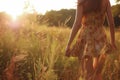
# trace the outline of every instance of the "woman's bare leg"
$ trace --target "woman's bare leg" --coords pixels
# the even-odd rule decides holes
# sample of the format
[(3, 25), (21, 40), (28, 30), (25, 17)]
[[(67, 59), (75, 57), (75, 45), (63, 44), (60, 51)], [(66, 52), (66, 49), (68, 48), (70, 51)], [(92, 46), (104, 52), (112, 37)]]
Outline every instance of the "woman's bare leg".
[[(98, 64), (99, 60), (99, 57), (94, 57), (93, 60), (93, 64), (94, 72), (97, 68), (99, 63)], [(93, 76), (93, 80), (102, 80), (102, 76), (101, 73), (97, 74), (96, 75), (96, 71)]]
[(106, 56), (103, 54), (98, 57), (94, 57), (94, 58), (89, 56), (85, 56), (82, 60), (82, 67), (83, 75), (85, 79), (86, 80), (102, 80), (102, 75), (101, 74), (104, 64)]
[(93, 67), (95, 71), (95, 76), (94, 74), (95, 79), (93, 80), (102, 80), (102, 76), (101, 73), (105, 62), (106, 56), (105, 54), (101, 54), (100, 57), (94, 57), (93, 60)]
[(83, 67), (84, 71), (83, 69), (84, 73), (84, 79), (87, 80), (91, 80), (91, 78), (94, 72), (93, 65), (93, 58), (89, 56), (85, 56), (83, 59), (84, 63), (83, 62)]

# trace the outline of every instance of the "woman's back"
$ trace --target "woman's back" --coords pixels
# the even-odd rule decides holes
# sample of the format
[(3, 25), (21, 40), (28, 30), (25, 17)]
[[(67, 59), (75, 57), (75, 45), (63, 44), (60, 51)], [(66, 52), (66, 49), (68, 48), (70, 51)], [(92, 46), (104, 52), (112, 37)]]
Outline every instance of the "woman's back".
[[(82, 17), (82, 22), (81, 22), (83, 25), (89, 24), (89, 25), (101, 25), (102, 26), (104, 22), (104, 19), (105, 19), (105, 13), (106, 13), (107, 5), (108, 5), (107, 0), (101, 0), (101, 3), (99, 5), (100, 5), (100, 7), (99, 6), (95, 6), (93, 5), (93, 7), (89, 7), (89, 5), (86, 0), (86, 2), (83, 2), (82, 6), (83, 5), (83, 17)], [(96, 8), (94, 8), (94, 7), (98, 7), (98, 10), (96, 10)], [(90, 4), (91, 6), (92, 4)], [(91, 8), (89, 9), (89, 8)], [(88, 0), (89, 1), (89, 0)], [(88, 5), (88, 6), (87, 5)], [(93, 8), (93, 9), (92, 9)]]
[(92, 12), (88, 14), (83, 16), (82, 20), (81, 24), (82, 22), (82, 25), (93, 25), (93, 26), (97, 25), (102, 26), (104, 22), (105, 17), (105, 13), (99, 12), (101, 13), (98, 13)]

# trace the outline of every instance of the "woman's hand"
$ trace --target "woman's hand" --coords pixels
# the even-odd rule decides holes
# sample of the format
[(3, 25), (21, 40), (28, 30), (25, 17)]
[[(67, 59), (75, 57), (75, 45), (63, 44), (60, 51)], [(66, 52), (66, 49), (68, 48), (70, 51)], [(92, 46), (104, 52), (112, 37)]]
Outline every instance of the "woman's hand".
[(70, 55), (70, 46), (67, 46), (66, 49), (65, 56), (69, 57)]

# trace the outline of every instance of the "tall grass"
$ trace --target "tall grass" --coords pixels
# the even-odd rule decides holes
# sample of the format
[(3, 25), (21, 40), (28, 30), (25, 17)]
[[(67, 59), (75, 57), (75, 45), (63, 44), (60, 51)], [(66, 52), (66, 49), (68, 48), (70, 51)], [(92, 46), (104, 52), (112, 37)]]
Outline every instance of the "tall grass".
[[(12, 59), (17, 56), (17, 57), (21, 55), (27, 55), (23, 59), (16, 62), (14, 62), (15, 67), (13, 69), (14, 72), (12, 73), (13, 77), (13, 80), (16, 78), (16, 80), (77, 80), (78, 76), (79, 76), (78, 71), (80, 65), (77, 59), (77, 58), (72, 57), (68, 58), (64, 56), (66, 45), (68, 40), (69, 32), (70, 34), (70, 29), (68, 28), (64, 28), (58, 27), (60, 28), (54, 27), (49, 27), (42, 25), (43, 26), (31, 25), (26, 25), (18, 29), (13, 29), (7, 26), (0, 26), (0, 27), (4, 28), (2, 32), (0, 32), (0, 79), (3, 80), (7, 80), (8, 74), (7, 76), (5, 70), (9, 68), (12, 63)], [(120, 32), (116, 32), (116, 40), (118, 48), (118, 51), (114, 54), (112, 54), (108, 56), (104, 67), (103, 74), (104, 80), (119, 80), (120, 78), (120, 74), (119, 76), (120, 70), (119, 66), (120, 64), (120, 57), (119, 53), (120, 45)], [(107, 34), (109, 35), (108, 31), (107, 29)]]

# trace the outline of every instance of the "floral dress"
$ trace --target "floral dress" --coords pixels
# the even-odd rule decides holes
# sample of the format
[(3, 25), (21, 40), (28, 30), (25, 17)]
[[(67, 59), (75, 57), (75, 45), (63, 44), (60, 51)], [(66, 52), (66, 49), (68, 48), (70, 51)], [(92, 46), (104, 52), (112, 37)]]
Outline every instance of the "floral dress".
[(74, 57), (79, 56), (77, 57), (81, 58), (86, 55), (94, 57), (99, 56), (101, 54), (108, 53), (108, 52), (110, 48), (110, 44), (108, 42), (107, 38), (103, 25), (105, 17), (105, 12), (95, 13), (96, 12), (92, 12), (82, 17), (82, 25), (80, 29), (78, 37), (76, 42), (72, 47), (71, 51), (70, 52), (71, 56), (76, 56)]

